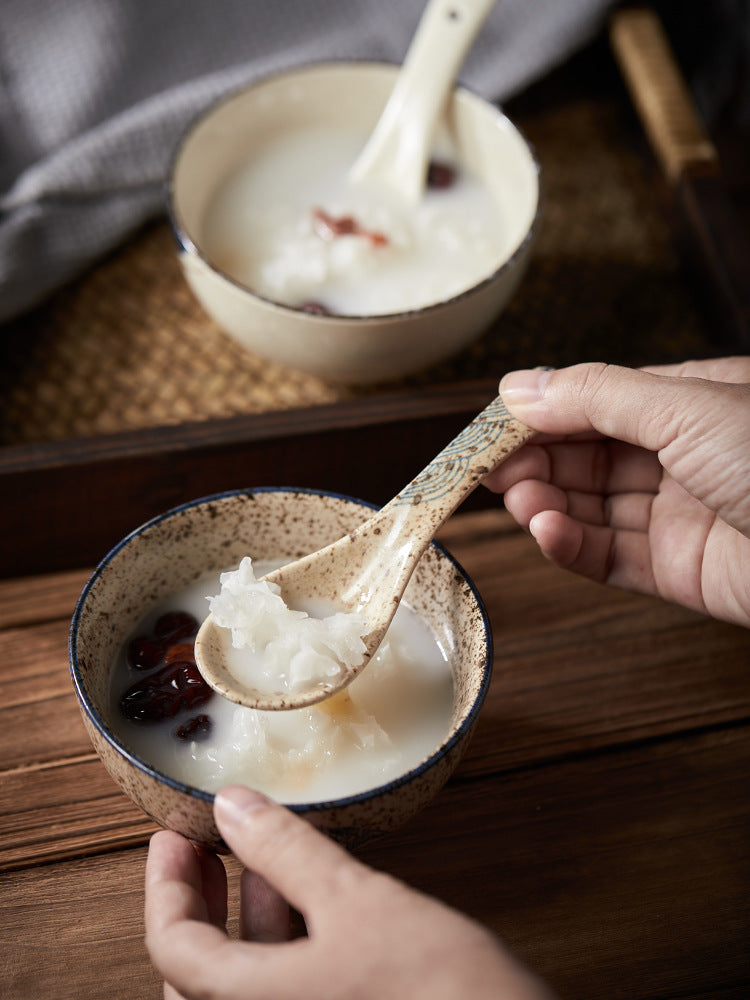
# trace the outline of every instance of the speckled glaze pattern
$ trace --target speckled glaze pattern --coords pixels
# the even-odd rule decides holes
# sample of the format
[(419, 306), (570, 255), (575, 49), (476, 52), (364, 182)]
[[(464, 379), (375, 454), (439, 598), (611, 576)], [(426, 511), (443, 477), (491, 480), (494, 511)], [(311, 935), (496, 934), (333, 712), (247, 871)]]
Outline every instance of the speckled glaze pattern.
[(389, 506), (393, 507), (404, 504), (420, 506), (416, 516), (425, 516), (430, 505), (448, 501), (452, 508), (457, 505), (452, 502), (456, 491), (460, 490), (459, 500), (492, 469), (532, 437), (535, 432), (510, 415), (502, 399), (499, 395), (483, 410), (430, 462), (428, 466), (391, 501)]
[[(315, 491), (271, 488), (232, 492), (205, 498), (167, 512), (135, 530), (106, 556), (89, 579), (79, 599), (71, 625), (70, 642), (71, 673), (82, 716), (93, 745), (112, 777), (129, 797), (159, 823), (215, 850), (224, 849), (212, 817), (213, 794), (180, 783), (155, 770), (125, 747), (110, 729), (108, 692), (111, 669), (120, 643), (152, 605), (208, 572), (232, 568), (247, 553), (257, 560), (297, 558), (328, 544), (357, 527), (373, 511), (368, 505), (339, 495)], [(461, 567), (435, 543), (422, 555), (404, 597), (426, 619), (453, 658), (455, 693), (450, 735), (430, 758), (398, 780), (359, 795), (330, 802), (291, 806), (348, 847), (399, 826), (424, 806), (438, 792), (453, 771), (465, 749), (488, 687), (492, 666), (492, 639), (489, 623), (479, 595)]]

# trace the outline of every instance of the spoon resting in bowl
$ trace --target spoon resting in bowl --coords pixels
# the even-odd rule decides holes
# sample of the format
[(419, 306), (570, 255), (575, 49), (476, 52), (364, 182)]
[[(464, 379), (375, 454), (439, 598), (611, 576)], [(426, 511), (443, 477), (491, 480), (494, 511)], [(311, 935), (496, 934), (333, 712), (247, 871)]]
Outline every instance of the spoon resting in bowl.
[(365, 649), (360, 663), (342, 665), (337, 675), (313, 680), (308, 687), (281, 691), (246, 685), (229, 667), (227, 652), (232, 630), (218, 625), (211, 613), (206, 617), (195, 639), (195, 657), (199, 670), (209, 685), (224, 697), (248, 707), (265, 710), (286, 710), (304, 707), (325, 700), (347, 686), (369, 662), (386, 633), (418, 561), (440, 527), (487, 474), (532, 437), (535, 432), (511, 416), (498, 396), (447, 445), (394, 499), (350, 533), (318, 551), (281, 567), (263, 577), (263, 582), (278, 585), (283, 601), (292, 608), (316, 600), (341, 611), (364, 616), (366, 629), (361, 636)]
[(466, 55), (496, 0), (429, 0), (398, 75), (394, 88), (373, 132), (349, 173), (352, 183), (375, 183), (386, 187), (409, 204), (416, 205), (423, 193), (435, 125)]

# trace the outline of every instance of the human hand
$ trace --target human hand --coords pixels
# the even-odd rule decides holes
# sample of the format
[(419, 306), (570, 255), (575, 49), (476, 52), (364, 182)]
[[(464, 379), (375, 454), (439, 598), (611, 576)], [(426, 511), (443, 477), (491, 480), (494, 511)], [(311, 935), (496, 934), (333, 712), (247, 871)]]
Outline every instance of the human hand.
[(485, 485), (504, 496), (506, 508), (534, 536), (544, 554), (554, 563), (599, 581), (661, 597), (728, 621), (750, 626), (750, 358), (727, 358), (638, 371), (600, 364), (583, 364), (552, 372), (528, 371), (510, 373), (500, 382), (500, 393), (511, 414), (542, 433), (486, 478)]
[[(225, 873), (220, 859), (202, 851), (173, 831), (160, 831), (151, 839), (146, 876), (146, 943), (154, 965), (165, 978), (165, 998), (177, 997), (231, 1000), (297, 1000), (301, 998), (380, 1000), (386, 996), (407, 1000), (454, 1000), (468, 996), (477, 1000), (553, 1000), (547, 989), (515, 960), (489, 931), (457, 912), (358, 862), (306, 821), (251, 790), (236, 785), (217, 794), (214, 811), (217, 824), (230, 849), (246, 867), (241, 888), (240, 940), (230, 940), (225, 931), (227, 910)], [(286, 899), (302, 913), (309, 935), (289, 942)]]

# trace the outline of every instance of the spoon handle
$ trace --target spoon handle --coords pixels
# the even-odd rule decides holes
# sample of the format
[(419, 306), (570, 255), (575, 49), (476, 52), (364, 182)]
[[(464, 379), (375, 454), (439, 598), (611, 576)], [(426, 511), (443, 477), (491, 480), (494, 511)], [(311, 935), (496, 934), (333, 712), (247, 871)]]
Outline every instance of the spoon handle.
[(418, 534), (433, 534), (436, 526), (448, 517), (494, 467), (529, 440), (536, 432), (510, 415), (499, 395), (482, 411), (383, 509), (395, 512), (396, 508), (409, 507), (413, 508), (412, 518), (430, 522), (418, 529)]
[(417, 562), (443, 523), (491, 470), (537, 433), (511, 416), (499, 395), (476, 417), (403, 489), (393, 499), (349, 537), (353, 542), (357, 536), (376, 545), (378, 558), (363, 561), (352, 587), (342, 593), (346, 606), (354, 610), (374, 606), (379, 595), (382, 607), (390, 610), (379, 624), (381, 638), (393, 614), (393, 605), (386, 600), (388, 594), (401, 596)]
[(350, 176), (355, 183), (371, 180), (382, 180), (413, 204), (419, 199), (424, 185), (430, 146), (436, 122), (443, 108), (447, 95), (480, 28), (496, 0), (429, 0), (420, 21), (387, 104), (369, 140), (352, 168)]

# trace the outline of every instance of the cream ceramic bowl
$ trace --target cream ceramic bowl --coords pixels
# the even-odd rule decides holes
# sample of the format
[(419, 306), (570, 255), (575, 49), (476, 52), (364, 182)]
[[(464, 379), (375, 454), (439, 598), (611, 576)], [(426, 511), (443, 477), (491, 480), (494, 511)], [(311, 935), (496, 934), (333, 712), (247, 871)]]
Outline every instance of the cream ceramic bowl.
[[(371, 515), (369, 505), (331, 493), (289, 489), (259, 489), (220, 494), (178, 507), (140, 527), (118, 544), (97, 567), (81, 594), (72, 620), (69, 649), (72, 678), (85, 725), (97, 753), (120, 788), (154, 820), (216, 850), (222, 847), (212, 816), (213, 794), (191, 787), (164, 774), (126, 748), (111, 727), (109, 682), (118, 646), (153, 604), (213, 569), (218, 572), (249, 554), (255, 559), (295, 558), (335, 540)], [(450, 732), (428, 759), (396, 780), (364, 793), (326, 802), (290, 807), (350, 846), (402, 824), (425, 805), (446, 782), (464, 751), (491, 679), (492, 641), (489, 624), (478, 594), (464, 572), (444, 550), (433, 543), (420, 561), (405, 598), (421, 613), (453, 655), (455, 695)]]
[(375, 63), (328, 63), (306, 67), (267, 78), (223, 100), (201, 116), (190, 129), (176, 151), (168, 191), (169, 210), (185, 278), (209, 315), (242, 345), (261, 357), (332, 380), (359, 383), (394, 379), (425, 368), (459, 351), (485, 331), (511, 298), (526, 268), (539, 211), (539, 171), (535, 157), (524, 137), (498, 108), (464, 89), (455, 89), (444, 121), (465, 167), (478, 176), (495, 199), (509, 234), (509, 254), (490, 276), (457, 297), (413, 311), (381, 316), (320, 316), (273, 303), (234, 281), (211, 263), (202, 251), (202, 231), (207, 207), (220, 184), (272, 137), (305, 124), (364, 126), (368, 132), (374, 127), (392, 89), (398, 68)]

